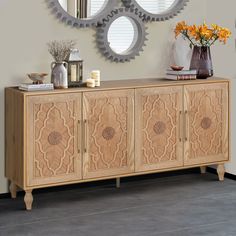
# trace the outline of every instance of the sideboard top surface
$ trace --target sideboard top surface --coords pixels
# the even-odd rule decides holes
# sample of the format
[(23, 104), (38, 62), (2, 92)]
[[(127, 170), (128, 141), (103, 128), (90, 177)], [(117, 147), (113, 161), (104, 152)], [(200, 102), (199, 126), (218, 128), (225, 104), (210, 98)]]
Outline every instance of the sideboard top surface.
[(26, 96), (33, 95), (54, 94), (67, 93), (88, 92), (96, 91), (111, 90), (127, 89), (142, 88), (154, 87), (173, 86), (187, 85), (200, 84), (214, 83), (227, 82), (231, 82), (229, 81), (231, 80), (222, 78), (213, 77), (205, 80), (195, 80), (175, 81), (169, 80), (162, 78), (136, 79), (124, 80), (106, 81), (102, 81), (100, 87), (92, 88), (83, 87), (77, 88), (61, 89), (57, 89), (50, 91), (35, 91), (31, 92), (23, 91), (19, 90), (18, 87), (10, 87), (6, 89), (11, 89), (17, 91), (23, 95)]

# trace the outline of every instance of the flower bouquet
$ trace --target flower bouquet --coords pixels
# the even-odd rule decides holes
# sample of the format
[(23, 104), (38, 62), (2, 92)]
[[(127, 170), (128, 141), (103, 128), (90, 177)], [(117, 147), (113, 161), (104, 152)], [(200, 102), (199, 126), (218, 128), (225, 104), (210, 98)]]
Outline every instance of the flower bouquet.
[(213, 76), (213, 69), (210, 48), (216, 41), (226, 44), (227, 40), (231, 37), (231, 32), (229, 29), (221, 27), (213, 23), (210, 27), (205, 23), (199, 26), (195, 25), (187, 25), (185, 21), (177, 23), (174, 31), (176, 39), (180, 35), (182, 35), (184, 39), (188, 40), (190, 43), (190, 47), (193, 48), (193, 53), (191, 61), (190, 70), (197, 70), (197, 78), (202, 79)]

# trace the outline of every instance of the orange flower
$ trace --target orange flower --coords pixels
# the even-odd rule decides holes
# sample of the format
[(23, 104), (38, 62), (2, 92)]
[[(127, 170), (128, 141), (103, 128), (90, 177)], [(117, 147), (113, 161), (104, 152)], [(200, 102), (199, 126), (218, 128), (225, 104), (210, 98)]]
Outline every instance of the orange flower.
[(190, 26), (189, 28), (190, 36), (191, 36), (197, 41), (199, 41), (201, 39), (207, 40), (211, 40), (213, 37), (213, 30), (208, 28), (208, 27), (204, 22), (204, 24), (197, 27), (196, 25)]
[(207, 29), (204, 28), (201, 33), (201, 36), (206, 40), (212, 40), (213, 38), (213, 31), (212, 30), (207, 28)]
[(180, 34), (187, 30), (188, 28), (188, 27), (185, 21), (181, 21), (183, 22), (179, 22), (176, 26), (175, 31), (175, 37), (176, 37)]
[(217, 40), (224, 43), (225, 44), (227, 40), (231, 35), (231, 33), (229, 29), (221, 27), (215, 24), (212, 24), (210, 28), (205, 22), (201, 25), (197, 26), (195, 24), (193, 25), (188, 26), (185, 21), (184, 21), (177, 23), (175, 30), (175, 37), (179, 36), (181, 34), (187, 39), (189, 40), (191, 46), (196, 46), (194, 45), (203, 46), (210, 46), (214, 44)]
[(208, 29), (207, 25), (205, 23), (202, 25), (198, 26), (198, 30), (200, 34), (201, 38), (202, 36), (203, 38), (206, 33)]
[(213, 24), (212, 23), (212, 27), (214, 31), (218, 31), (222, 28), (218, 26), (219, 25)]
[(224, 43), (225, 45), (227, 40), (231, 35), (232, 34), (230, 30), (226, 28), (221, 28), (218, 33), (218, 35), (219, 41)]
[(195, 24), (193, 25), (188, 27), (188, 29), (190, 37), (193, 37), (197, 42), (200, 38), (199, 31), (197, 26)]

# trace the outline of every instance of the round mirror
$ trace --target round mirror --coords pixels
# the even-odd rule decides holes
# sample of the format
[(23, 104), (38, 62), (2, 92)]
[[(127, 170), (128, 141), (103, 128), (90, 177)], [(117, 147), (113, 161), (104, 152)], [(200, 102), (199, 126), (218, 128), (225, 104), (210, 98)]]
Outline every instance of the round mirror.
[(63, 9), (70, 15), (76, 18), (81, 19), (85, 19), (93, 17), (103, 10), (102, 9), (106, 6), (107, 2), (107, 0), (58, 0)]
[(122, 0), (122, 1), (126, 7), (130, 7), (131, 8), (145, 21), (162, 21), (167, 20), (177, 15), (184, 7), (189, 0)]
[(97, 26), (98, 24), (102, 24), (103, 21), (112, 10), (117, 4), (118, 0), (47, 0), (49, 4), (49, 8), (50, 6), (52, 8), (52, 12), (56, 14), (57, 18), (61, 19), (61, 20), (69, 25), (76, 27), (82, 27)]
[(116, 53), (121, 54), (127, 53), (129, 50), (135, 43), (137, 39), (137, 27), (135, 23), (134, 23), (132, 19), (124, 16), (122, 16), (113, 21), (108, 31), (107, 39), (111, 49)]
[(139, 55), (139, 52), (142, 51), (142, 48), (146, 39), (146, 29), (140, 17), (136, 15), (133, 11), (125, 8), (120, 8), (113, 11), (114, 15), (110, 15), (104, 23), (104, 24), (97, 28), (97, 44), (102, 54), (112, 61), (118, 62), (122, 62), (129, 61), (135, 58), (136, 55)]
[(175, 1), (176, 0), (136, 0), (137, 2), (144, 10), (153, 14), (158, 14), (162, 13), (171, 8)]

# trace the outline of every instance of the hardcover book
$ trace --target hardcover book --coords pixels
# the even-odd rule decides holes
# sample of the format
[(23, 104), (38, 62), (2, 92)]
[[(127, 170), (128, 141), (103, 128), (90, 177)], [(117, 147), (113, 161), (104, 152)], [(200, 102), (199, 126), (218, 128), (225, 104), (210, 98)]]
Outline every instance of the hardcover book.
[(28, 91), (36, 91), (49, 90), (53, 90), (54, 88), (53, 84), (52, 83), (44, 84), (32, 84), (25, 83), (21, 84), (18, 88), (21, 90)]

